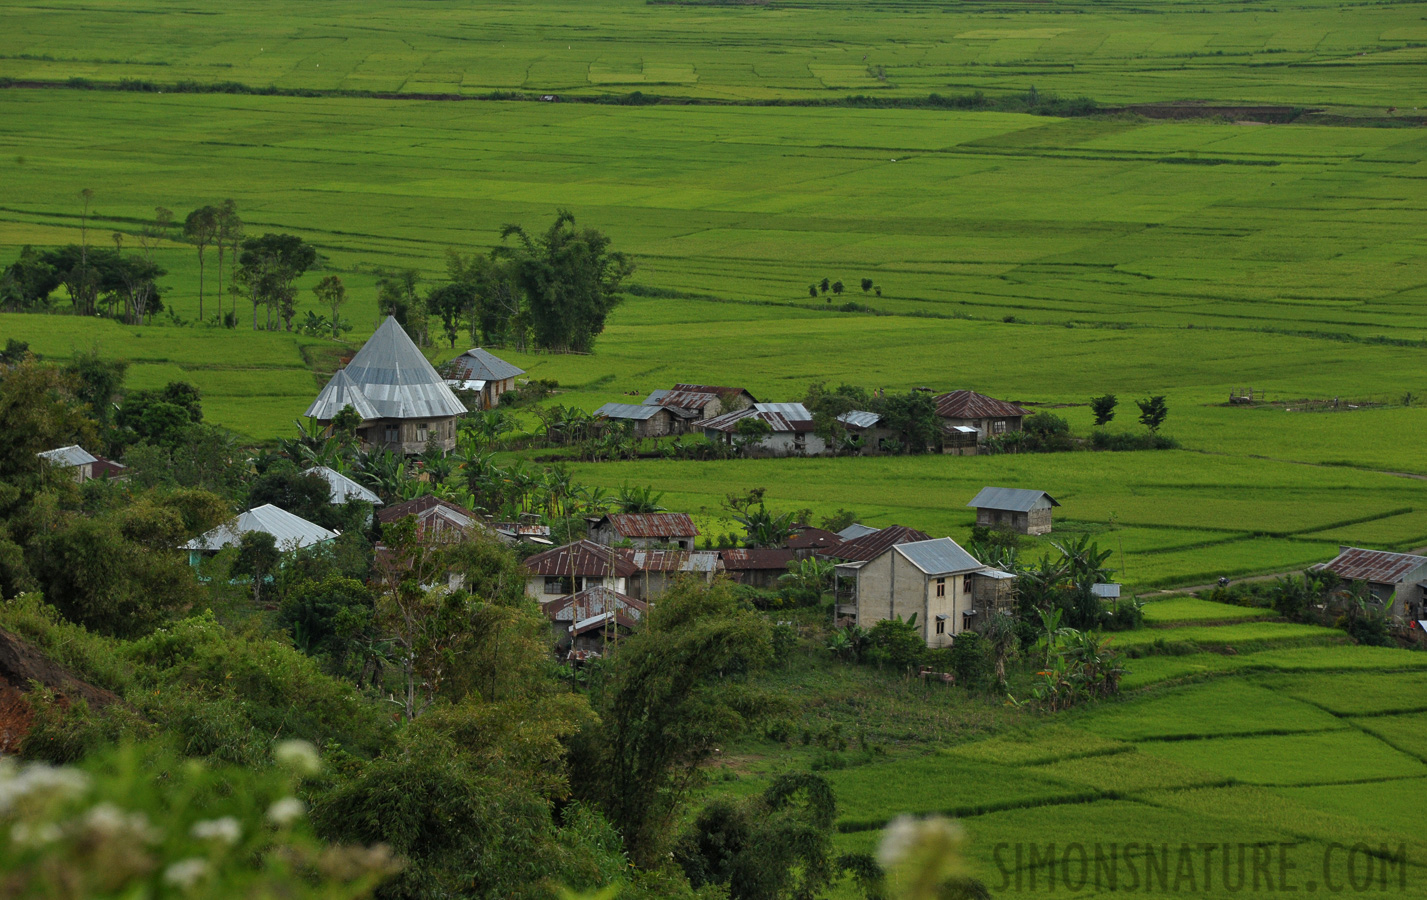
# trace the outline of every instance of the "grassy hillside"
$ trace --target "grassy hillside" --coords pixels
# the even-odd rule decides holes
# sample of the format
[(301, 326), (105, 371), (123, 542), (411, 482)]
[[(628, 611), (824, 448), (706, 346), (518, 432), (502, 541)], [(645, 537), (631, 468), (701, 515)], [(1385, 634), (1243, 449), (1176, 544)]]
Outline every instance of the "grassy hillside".
[(1313, 0), (1246, 6), (1224, 0), (1140, 3), (1063, 0), (1044, 4), (983, 6), (934, 2), (720, 2), (713, 0), (674, 3), (625, 0), (421, 4), (343, 0), (323, 4), (318, 16), (309, 7), (245, 0), (214, 6), (183, 0), (146, 2), (141, 25), (123, 0), (102, 0), (76, 8), (7, 3), (7, 28), (0, 40), (0, 75), (16, 78), (232, 82), (292, 89), (467, 94), (514, 90), (565, 94), (646, 93), (721, 101), (814, 100), (854, 93), (888, 96), (1039, 90), (1094, 97), (1106, 103), (1201, 100), (1308, 105), (1418, 106), (1424, 85), (1412, 72), (1422, 61), (1427, 32), (1412, 4), (1340, 5)]

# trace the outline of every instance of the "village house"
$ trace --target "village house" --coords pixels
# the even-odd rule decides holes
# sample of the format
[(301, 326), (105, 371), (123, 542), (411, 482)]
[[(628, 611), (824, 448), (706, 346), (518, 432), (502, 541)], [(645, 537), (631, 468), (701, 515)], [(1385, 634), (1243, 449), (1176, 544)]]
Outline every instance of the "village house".
[(859, 410), (853, 410), (837, 416), (837, 421), (845, 427), (850, 436), (858, 438), (860, 443), (857, 455), (868, 456), (879, 455), (887, 450), (891, 442), (896, 440), (896, 433), (882, 424), (882, 416), (877, 413)]
[(581, 660), (599, 656), (606, 652), (608, 642), (627, 635), (642, 621), (648, 610), (648, 605), (642, 601), (602, 586), (596, 586), (575, 594), (542, 603), (542, 610), (552, 623), (553, 641), (558, 651), (568, 659)]
[(658, 601), (680, 578), (694, 578), (708, 585), (723, 569), (723, 564), (716, 551), (687, 551), (647, 549), (620, 549), (615, 551), (634, 569), (628, 577), (628, 594), (645, 602)]
[[(865, 562), (881, 554), (890, 547), (899, 544), (931, 540), (927, 534), (919, 530), (899, 525), (894, 525), (881, 529), (870, 529), (817, 554), (822, 557), (848, 563), (856, 563)], [(860, 529), (866, 526), (855, 526)]]
[(414, 499), (395, 504), (379, 511), (376, 516), (378, 523), (384, 525), (395, 523), (408, 516), (415, 516), (417, 535), (424, 540), (434, 543), (457, 543), (478, 529), (482, 527), (475, 513), (459, 505), (432, 495), (425, 495)]
[(843, 541), (850, 541), (874, 533), (880, 529), (858, 523), (854, 523), (837, 532), (837, 536)]
[(976, 524), (982, 527), (1005, 530), (1027, 535), (1042, 535), (1052, 532), (1052, 508), (1061, 505), (1045, 491), (996, 487), (985, 487), (966, 506), (977, 509)]
[(837, 534), (822, 529), (809, 526), (799, 526), (785, 543), (787, 548), (796, 552), (796, 557), (805, 558), (830, 550), (844, 542)]
[(653, 391), (644, 401), (645, 406), (657, 406), (674, 411), (679, 418), (687, 422), (693, 422), (713, 418), (727, 412), (733, 412), (750, 408), (756, 401), (752, 394), (743, 389), (709, 385), (677, 384), (672, 389)]
[(39, 458), (54, 468), (67, 471), (76, 483), (82, 483), (95, 478), (121, 480), (127, 477), (127, 467), (87, 451), (78, 445), (69, 445), (64, 447), (38, 453)]
[(684, 430), (683, 420), (673, 410), (659, 406), (612, 403), (603, 404), (593, 415), (612, 421), (629, 423), (634, 436), (641, 439), (663, 437), (671, 434), (680, 433)]
[(271, 534), (279, 551), (287, 552), (323, 544), (336, 538), (338, 533), (324, 528), (271, 504), (265, 504), (246, 511), (229, 521), (180, 546), (190, 553), (190, 564), (197, 566), (203, 557), (240, 544), (243, 535), (252, 532)]
[(325, 427), (347, 406), (351, 406), (362, 419), (356, 435), (364, 447), (371, 449), (386, 449), (405, 454), (421, 454), (430, 444), (447, 451), (455, 448), (456, 419), (466, 413), (465, 407), (393, 317), (388, 317), (345, 368), (338, 370), (304, 414)]
[(621, 551), (586, 540), (576, 542), (539, 553), (527, 558), (523, 564), (528, 574), (526, 595), (542, 602), (600, 586), (622, 594), (629, 593), (628, 582), (639, 570)]
[(327, 482), (330, 492), (330, 502), (334, 505), (340, 505), (353, 500), (370, 503), (374, 506), (380, 506), (383, 502), (377, 494), (359, 483), (337, 471), (325, 466), (315, 466), (303, 471), (302, 475), (318, 477)]
[(1427, 557), (1408, 554), (1341, 546), (1339, 555), (1329, 562), (1316, 567), (1333, 573), (1346, 581), (1364, 583), (1382, 606), (1384, 613), (1390, 616), (1416, 621), (1427, 619)]
[(443, 368), (447, 376), (446, 384), (459, 394), (469, 393), (476, 398), (474, 409), (490, 409), (498, 405), (502, 395), (515, 389), (515, 379), (526, 372), (481, 348), (473, 348), (449, 361)]
[(1010, 606), (1012, 575), (985, 567), (950, 538), (896, 544), (855, 568), (855, 589), (852, 600), (856, 625), (869, 629), (881, 620), (897, 617), (907, 621), (915, 614), (917, 627), (928, 647), (948, 647), (956, 634), (975, 627), (985, 616)]
[(816, 434), (812, 414), (800, 403), (755, 403), (751, 407), (727, 413), (695, 423), (709, 440), (734, 444), (738, 442), (739, 423), (746, 419), (758, 419), (765, 423), (769, 430), (767, 434), (744, 449), (749, 456), (812, 456), (824, 454), (829, 450), (823, 436)]
[(1030, 412), (1014, 404), (999, 400), (968, 390), (958, 390), (935, 396), (936, 414), (942, 425), (943, 450), (947, 453), (961, 455), (975, 455), (980, 444), (991, 438), (1022, 430), (1024, 417)]
[(776, 588), (781, 577), (789, 573), (789, 565), (799, 559), (799, 552), (792, 549), (726, 549), (718, 551), (728, 576), (733, 582), (764, 590), (771, 590)]
[(693, 550), (699, 532), (689, 516), (684, 513), (667, 513), (619, 514), (606, 515), (592, 522), (589, 528), (589, 539), (603, 545), (613, 545), (627, 542), (636, 548), (668, 548), (686, 550)]

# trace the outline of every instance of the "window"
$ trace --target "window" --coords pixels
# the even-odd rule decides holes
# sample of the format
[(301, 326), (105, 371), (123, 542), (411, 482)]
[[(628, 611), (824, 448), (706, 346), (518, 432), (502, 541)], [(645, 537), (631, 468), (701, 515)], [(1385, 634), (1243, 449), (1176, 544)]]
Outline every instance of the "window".
[(936, 587), (935, 596), (941, 598), (946, 596), (946, 578), (936, 578)]
[(1002, 434), (1006, 432), (1007, 428), (1007, 422), (1003, 419), (997, 419), (992, 423), (991, 430), (993, 434)]
[(967, 575), (963, 577), (963, 593), (969, 595), (972, 593), (973, 581), (973, 575)]
[(559, 594), (563, 593), (564, 580), (558, 577), (546, 577), (544, 581), (544, 594)]
[(420, 423), (417, 427), (417, 441), (424, 442), (428, 440), (428, 423)]
[(794, 448), (800, 452), (806, 450), (806, 435), (802, 433), (796, 433), (794, 436)]
[(940, 635), (945, 634), (945, 616), (938, 616), (936, 622), (936, 634)]
[(970, 630), (973, 628), (974, 613), (963, 614), (963, 624), (962, 629), (963, 631)]
[(400, 425), (389, 424), (385, 426), (385, 442), (389, 444), (395, 444), (400, 442)]

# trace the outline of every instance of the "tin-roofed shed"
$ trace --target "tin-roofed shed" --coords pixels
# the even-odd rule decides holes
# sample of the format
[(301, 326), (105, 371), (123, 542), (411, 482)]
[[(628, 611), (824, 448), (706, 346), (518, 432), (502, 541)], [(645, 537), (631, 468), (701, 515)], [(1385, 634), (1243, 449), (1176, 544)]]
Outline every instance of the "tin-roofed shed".
[(1388, 615), (1406, 618), (1412, 621), (1427, 619), (1427, 557), (1409, 554), (1350, 547), (1342, 547), (1336, 558), (1316, 568), (1328, 570), (1349, 582), (1364, 582)]
[(655, 405), (624, 404), (611, 402), (605, 404), (595, 411), (594, 416), (614, 421), (630, 423), (636, 438), (655, 438), (671, 434), (681, 429), (681, 420), (674, 409)]
[(1002, 529), (1029, 535), (1047, 534), (1052, 531), (1052, 508), (1061, 505), (1045, 491), (996, 487), (985, 487), (966, 505), (977, 509), (976, 525), (984, 527)]
[(637, 548), (672, 547), (683, 550), (692, 550), (699, 531), (686, 513), (660, 513), (630, 514), (615, 513), (606, 515), (595, 521), (589, 528), (589, 536), (592, 541), (606, 545), (618, 544), (627, 541)]
[(526, 371), (501, 359), (482, 348), (473, 348), (449, 361), (444, 368), (448, 386), (459, 392), (470, 392), (478, 398), (478, 408), (489, 409), (498, 405), (501, 395), (515, 389), (515, 379)]

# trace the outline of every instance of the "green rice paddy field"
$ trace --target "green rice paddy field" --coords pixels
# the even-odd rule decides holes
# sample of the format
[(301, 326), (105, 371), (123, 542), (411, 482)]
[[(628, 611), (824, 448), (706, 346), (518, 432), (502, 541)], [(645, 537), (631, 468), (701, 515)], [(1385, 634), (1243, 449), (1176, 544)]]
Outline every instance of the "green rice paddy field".
[[(25, 246), (77, 241), (82, 187), (94, 189), (91, 240), (137, 230), (151, 211), (235, 199), (251, 233), (293, 231), (320, 247), (324, 270), (348, 282), (355, 342), (375, 327), (374, 265), (416, 266), (434, 284), (448, 248), (486, 250), (509, 221), (540, 229), (563, 206), (637, 258), (636, 285), (590, 356), (502, 354), (563, 388), (554, 401), (590, 409), (679, 381), (737, 384), (768, 400), (795, 400), (815, 380), (889, 388), (968, 388), (1053, 410), (1085, 433), (1090, 396), (1113, 391), (1123, 400), (1115, 427), (1134, 431), (1133, 398), (1163, 392), (1181, 450), (1149, 453), (630, 463), (574, 466), (578, 479), (608, 487), (650, 483), (709, 532), (733, 530), (718, 505), (726, 493), (763, 485), (777, 509), (855, 510), (862, 520), (966, 537), (969, 498), (986, 483), (1042, 487), (1059, 498), (1058, 532), (1094, 535), (1136, 591), (1302, 567), (1329, 558), (1342, 543), (1404, 549), (1427, 546), (1427, 317), (1427, 133), (1390, 120), (1422, 115), (1427, 32), (1419, 3), (1052, 2), (989, 6), (938, 2), (646, 3), (630, 0), (420, 3), (335, 0), (313, 7), (257, 0), (200, 6), (175, 0), (94, 0), (79, 7), (0, 2), (0, 145), (0, 263)], [(1408, 864), (1390, 868), (1387, 894), (1426, 895), (1420, 797), (1427, 784), (1427, 654), (1346, 645), (1341, 632), (1276, 623), (1260, 612), (1179, 597), (1150, 602), (1145, 630), (1114, 637), (1133, 654), (1122, 699), (997, 732), (998, 708), (906, 733), (924, 736), (877, 761), (829, 772), (840, 796), (840, 849), (871, 851), (885, 822), (904, 812), (946, 812), (964, 820), (972, 869), (999, 898), (1069, 890), (1087, 897), (1123, 893), (1025, 855), (1031, 845), (1118, 845), (1145, 874), (1163, 841), (1173, 882), (1179, 845), (1293, 843), (1299, 890), (1330, 889), (1350, 876), (1337, 845), (1404, 848)], [(140, 328), (59, 316), (0, 314), (0, 331), (55, 359), (92, 348), (129, 360), (135, 387), (188, 379), (203, 389), (207, 416), (258, 442), (289, 434), (342, 347), (321, 338), (164, 324)], [(1192, 102), (1310, 106), (1331, 112), (1289, 126), (1111, 116), (1064, 119), (1010, 113), (755, 104), (1025, 92), (1030, 88), (1114, 104)], [(74, 77), (110, 87), (123, 79), (311, 90), (313, 97), (86, 90), (61, 86)], [(185, 321), (197, 318), (197, 262), (191, 247), (164, 246), (165, 300)], [(516, 90), (582, 100), (635, 91), (702, 104), (648, 106), (418, 99)], [(745, 796), (802, 755), (771, 753), (729, 773), (716, 790)], [(806, 288), (827, 276), (870, 312), (841, 312)], [(1129, 888), (1137, 893), (1237, 894), (1216, 876), (1214, 882)], [(920, 713), (915, 702), (873, 715), (879, 729)], [(1247, 387), (1274, 405), (1230, 408), (1229, 391)], [(1305, 411), (1305, 402), (1337, 399), (1337, 412)]]

